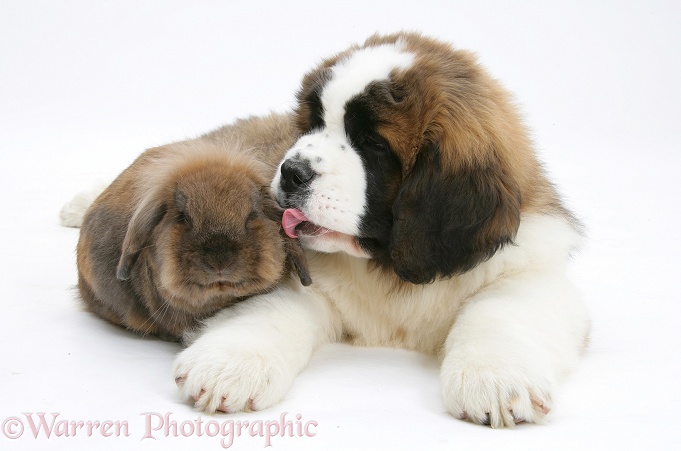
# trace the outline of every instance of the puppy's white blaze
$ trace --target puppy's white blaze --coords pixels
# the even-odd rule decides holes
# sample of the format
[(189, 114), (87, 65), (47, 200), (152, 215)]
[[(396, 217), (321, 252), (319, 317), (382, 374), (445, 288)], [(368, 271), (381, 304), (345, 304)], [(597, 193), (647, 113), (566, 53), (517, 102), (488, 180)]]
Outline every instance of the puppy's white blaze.
[(289, 157), (298, 153), (309, 160), (313, 169), (319, 176), (311, 184), (311, 197), (307, 200), (305, 213), (313, 222), (336, 231), (350, 235), (358, 235), (361, 217), (365, 214), (367, 183), (364, 166), (359, 155), (354, 151), (346, 135), (344, 124), (345, 106), (350, 99), (363, 92), (368, 84), (376, 80), (387, 80), (392, 70), (408, 68), (413, 63), (414, 55), (403, 51), (401, 42), (360, 49), (339, 62), (331, 69), (332, 73), (330, 80), (322, 91), (321, 102), (323, 106), (325, 126), (322, 130), (302, 138), (286, 156)]
[[(358, 50), (336, 64), (331, 70), (332, 74), (321, 95), (325, 126), (314, 133), (301, 137), (287, 153), (284, 160), (291, 158), (308, 160), (312, 168), (318, 176), (311, 182), (309, 196), (301, 206), (305, 214), (313, 223), (347, 235), (358, 235), (360, 224), (366, 208), (367, 177), (361, 158), (353, 148), (346, 135), (344, 124), (345, 107), (348, 101), (365, 90), (366, 86), (374, 81), (388, 79), (392, 70), (408, 68), (413, 62), (414, 55), (404, 51), (402, 41)], [(366, 257), (365, 253), (352, 249), (329, 236), (306, 238), (310, 247), (326, 252), (341, 250), (357, 256)], [(276, 197), (281, 203), (284, 199), (284, 194), (279, 187), (281, 175), (279, 170), (273, 179), (271, 187)]]
[(308, 209), (306, 213), (313, 222), (325, 225), (333, 230), (352, 235), (358, 235), (361, 218), (365, 214), (367, 181), (364, 166), (358, 154), (351, 150), (350, 144), (344, 134), (338, 132), (327, 134), (322, 132), (317, 134), (315, 144), (310, 148), (315, 150), (323, 155), (320, 161), (312, 158), (312, 167), (320, 176), (313, 181), (311, 187), (311, 196), (308, 200)]
[(393, 44), (387, 44), (358, 50), (336, 64), (332, 69), (330, 80), (324, 88), (320, 99), (324, 109), (324, 120), (328, 130), (344, 130), (344, 121), (345, 105), (351, 98), (363, 92), (367, 85), (373, 81), (388, 79), (391, 71), (395, 69), (406, 69), (413, 63), (414, 55), (403, 50), (401, 40)]

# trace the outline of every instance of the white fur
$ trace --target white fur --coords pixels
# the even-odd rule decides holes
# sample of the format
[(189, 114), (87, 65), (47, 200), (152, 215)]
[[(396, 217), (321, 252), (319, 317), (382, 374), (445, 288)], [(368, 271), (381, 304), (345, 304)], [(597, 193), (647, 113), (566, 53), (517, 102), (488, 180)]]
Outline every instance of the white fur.
[[(310, 183), (310, 195), (305, 201), (304, 211), (308, 218), (316, 224), (349, 235), (356, 235), (359, 231), (360, 220), (365, 210), (366, 177), (362, 161), (352, 149), (343, 133), (323, 131), (301, 137), (285, 156), (308, 160), (317, 175)], [(271, 185), (273, 191), (281, 203), (283, 202), (283, 193), (279, 193), (279, 184), (282, 172), (278, 171)]]
[[(308, 248), (324, 252), (346, 252), (351, 255), (366, 258), (370, 257), (345, 235), (357, 236), (361, 219), (366, 212), (366, 199), (367, 179), (361, 158), (353, 149), (344, 130), (345, 105), (353, 97), (363, 92), (372, 81), (388, 79), (392, 70), (408, 68), (413, 62), (414, 55), (403, 50), (400, 41), (397, 43), (366, 48), (356, 51), (333, 66), (331, 77), (322, 91), (321, 100), (324, 107), (324, 119), (325, 125), (322, 129), (301, 137), (286, 154), (282, 162), (290, 158), (307, 160), (317, 176), (310, 183), (311, 196), (305, 200), (304, 211), (311, 222), (341, 233), (311, 237), (303, 237), (302, 242)], [(281, 173), (278, 169), (271, 185), (274, 194), (283, 205), (284, 194), (279, 191)]]
[(367, 85), (374, 81), (388, 79), (391, 72), (396, 69), (406, 69), (413, 63), (414, 55), (403, 50), (399, 41), (395, 44), (388, 44), (363, 48), (354, 52), (345, 59), (338, 62), (333, 66), (331, 78), (324, 88), (321, 95), (321, 101), (324, 106), (324, 120), (327, 131), (344, 131), (344, 123), (345, 105), (353, 97), (363, 92)]
[(84, 191), (79, 193), (70, 201), (63, 206), (59, 214), (60, 225), (68, 227), (80, 228), (82, 224), (85, 213), (90, 206), (99, 195), (104, 191), (108, 184), (101, 183), (94, 188), (88, 191)]
[(314, 285), (308, 288), (292, 285), (248, 300), (212, 318), (193, 344), (178, 356), (174, 369), (186, 396), (199, 396), (196, 406), (211, 413), (225, 403), (223, 410), (234, 411), (271, 406), (283, 397), (297, 373), (304, 368), (315, 348), (326, 342), (340, 340), (345, 332), (353, 337), (353, 343), (370, 346), (398, 346), (439, 355), (442, 360), (441, 374), (443, 398), (447, 410), (457, 417), (466, 417), (482, 422), (488, 415), (492, 426), (513, 426), (519, 420), (541, 422), (548, 411), (556, 384), (575, 364), (587, 333), (588, 321), (585, 312), (565, 274), (565, 266), (570, 250), (578, 243), (578, 236), (563, 219), (544, 215), (523, 216), (515, 246), (508, 246), (469, 272), (427, 285), (414, 285), (405, 290), (394, 290), (397, 280), (367, 268), (367, 260), (340, 254), (316, 254), (310, 260)]
[[(565, 275), (565, 264), (580, 238), (565, 218), (546, 215), (523, 215), (514, 244), (505, 247), (488, 260), (466, 273), (423, 285), (408, 285), (396, 276), (371, 267), (367, 256), (354, 239), (366, 208), (367, 177), (360, 157), (352, 148), (345, 133), (343, 119), (345, 103), (374, 80), (387, 79), (391, 70), (408, 67), (414, 59), (397, 44), (362, 49), (336, 64), (321, 97), (324, 108), (325, 127), (301, 138), (284, 157), (308, 161), (315, 173), (300, 208), (311, 221), (336, 232), (302, 238), (304, 247), (322, 252), (308, 255), (313, 285), (304, 289), (295, 280), (269, 294), (251, 298), (211, 319), (195, 341), (176, 359), (175, 374), (183, 394), (197, 398), (197, 407), (209, 412), (268, 408), (283, 397), (318, 345), (348, 337), (357, 345), (402, 347), (438, 355), (442, 359), (441, 374), (443, 402), (452, 415), (497, 427), (512, 427), (516, 421), (541, 422), (549, 411), (557, 382), (574, 366), (587, 334), (588, 320), (579, 299)], [(279, 172), (272, 183), (272, 191), (283, 204)]]
[(315, 349), (322, 343), (332, 341), (338, 337), (339, 326), (332, 323), (333, 319), (329, 305), (319, 301), (318, 294), (291, 283), (268, 295), (255, 297), (223, 311), (206, 321), (204, 331), (197, 337), (185, 337), (194, 342), (176, 358), (175, 371), (176, 378), (182, 378), (181, 391), (187, 397), (198, 398), (197, 407), (208, 412), (219, 410), (229, 412), (264, 409), (278, 402), (289, 389), (295, 377), (306, 365)]

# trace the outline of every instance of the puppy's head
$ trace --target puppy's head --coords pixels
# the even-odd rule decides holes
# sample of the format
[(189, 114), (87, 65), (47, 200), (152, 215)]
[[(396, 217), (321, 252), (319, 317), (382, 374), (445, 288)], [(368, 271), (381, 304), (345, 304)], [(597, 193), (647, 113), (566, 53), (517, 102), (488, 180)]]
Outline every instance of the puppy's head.
[(371, 37), (362, 47), (354, 47), (324, 62), (303, 79), (295, 120), (303, 137), (288, 151), (271, 186), (279, 203), (288, 209), (284, 215), (284, 228), (290, 236), (298, 236), (306, 247), (325, 252), (343, 251), (356, 256), (369, 258), (394, 271), (403, 279), (417, 284), (469, 270), (512, 241), (520, 222), (521, 194), (519, 179), (530, 179), (536, 164), (525, 132), (504, 91), (477, 64), (473, 55), (415, 34), (401, 34)]

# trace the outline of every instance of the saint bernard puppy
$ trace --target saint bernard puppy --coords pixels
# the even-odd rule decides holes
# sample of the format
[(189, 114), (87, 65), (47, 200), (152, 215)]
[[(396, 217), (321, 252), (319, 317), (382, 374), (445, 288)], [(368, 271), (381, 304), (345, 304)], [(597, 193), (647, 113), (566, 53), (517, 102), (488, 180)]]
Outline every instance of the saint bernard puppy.
[(445, 409), (457, 418), (494, 427), (512, 427), (519, 422), (542, 422), (550, 411), (557, 383), (574, 367), (587, 342), (589, 321), (576, 291), (566, 276), (566, 263), (580, 241), (580, 225), (561, 202), (552, 184), (547, 180), (508, 93), (479, 66), (472, 54), (417, 34), (403, 33), (374, 37), (327, 60), (304, 77), (293, 119), (301, 138), (287, 152), (270, 186), (276, 199), (286, 209), (282, 225), (289, 236), (298, 237), (308, 253), (313, 284), (305, 288), (294, 280), (270, 293), (254, 297), (217, 314), (187, 340), (191, 345), (177, 357), (174, 373), (182, 394), (195, 399), (198, 410), (233, 412), (266, 409), (282, 399), (315, 350), (325, 343), (345, 340), (358, 345), (399, 347), (436, 355), (441, 361), (440, 378)]

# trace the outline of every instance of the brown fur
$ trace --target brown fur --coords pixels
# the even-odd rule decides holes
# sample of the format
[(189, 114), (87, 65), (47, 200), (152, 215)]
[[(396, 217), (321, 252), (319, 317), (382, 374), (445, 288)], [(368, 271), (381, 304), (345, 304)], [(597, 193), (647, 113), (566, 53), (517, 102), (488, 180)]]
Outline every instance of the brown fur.
[(273, 174), (273, 162), (278, 161), (294, 137), (287, 116), (273, 116), (243, 120), (195, 140), (176, 143), (146, 151), (97, 198), (85, 215), (77, 250), (80, 295), (88, 309), (112, 323), (140, 333), (176, 339), (203, 318), (248, 296), (269, 291), (295, 266), (303, 283), (310, 284), (303, 252), (297, 241), (282, 236), (280, 228), (281, 209), (269, 196), (268, 182)]
[[(512, 243), (520, 224), (521, 214), (548, 213), (566, 217), (577, 229), (580, 225), (563, 206), (554, 188), (545, 176), (533, 150), (532, 144), (507, 92), (477, 62), (473, 54), (415, 33), (399, 33), (385, 36), (374, 35), (361, 46), (356, 46), (326, 60), (304, 77), (295, 114), (295, 123), (302, 133), (319, 126), (318, 98), (333, 65), (359, 48), (401, 42), (405, 50), (415, 55), (414, 63), (406, 70), (394, 70), (389, 79), (370, 83), (360, 97), (370, 115), (373, 131), (387, 142), (392, 154), (397, 157), (401, 170), (384, 183), (384, 223), (391, 225), (385, 232), (359, 239), (381, 266), (398, 274), (401, 279), (415, 283), (431, 282), (440, 277), (463, 273), (489, 258), (503, 246)], [(381, 236), (390, 236), (390, 242), (381, 242)]]
[[(184, 396), (192, 396), (201, 410), (232, 412), (266, 408), (279, 401), (319, 345), (344, 339), (361, 346), (393, 346), (434, 354), (440, 358), (443, 405), (453, 416), (497, 427), (513, 427), (517, 421), (542, 422), (549, 410), (555, 383), (574, 366), (588, 320), (574, 290), (564, 275), (566, 257), (580, 241), (572, 216), (564, 208), (533, 153), (528, 135), (503, 88), (481, 69), (471, 54), (413, 33), (371, 37), (364, 46), (396, 42), (392, 48), (367, 50), (343, 66), (341, 59), (362, 48), (357, 46), (325, 61), (304, 78), (294, 116), (300, 134), (310, 133), (290, 149), (275, 186), (279, 202), (309, 218), (306, 225), (289, 222), (311, 250), (315, 286), (301, 292), (303, 303), (288, 288), (240, 306), (235, 313), (215, 316), (193, 345), (177, 357), (175, 368), (176, 381)], [(256, 345), (233, 332), (233, 325), (261, 326), (254, 333)], [(376, 65), (364, 72), (357, 66), (376, 57)], [(329, 227), (329, 233), (310, 233), (310, 226)], [(389, 63), (398, 68), (386, 74)]]

